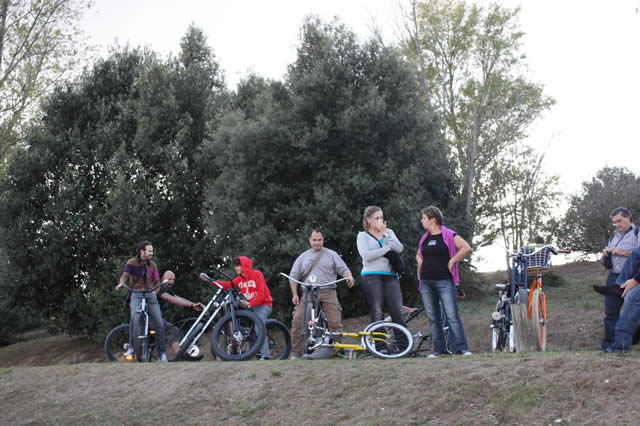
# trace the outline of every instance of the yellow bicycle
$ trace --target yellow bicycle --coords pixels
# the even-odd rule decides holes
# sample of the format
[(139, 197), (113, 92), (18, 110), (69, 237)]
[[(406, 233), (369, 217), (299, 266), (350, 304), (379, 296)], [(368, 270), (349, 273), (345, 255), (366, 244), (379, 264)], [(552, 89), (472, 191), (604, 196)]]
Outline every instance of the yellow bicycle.
[[(334, 353), (345, 351), (352, 358), (356, 357), (358, 353), (367, 351), (374, 356), (383, 359), (392, 359), (404, 357), (413, 351), (413, 337), (411, 333), (406, 327), (387, 320), (378, 321), (370, 324), (362, 331), (356, 332), (330, 331), (317, 294), (320, 288), (333, 284), (336, 282), (322, 284), (301, 282), (282, 272), (281, 275), (305, 288), (305, 309), (303, 329), (305, 353), (312, 353), (320, 348), (325, 347), (333, 348)], [(342, 337), (354, 339), (360, 342), (349, 344), (336, 341), (336, 337)]]

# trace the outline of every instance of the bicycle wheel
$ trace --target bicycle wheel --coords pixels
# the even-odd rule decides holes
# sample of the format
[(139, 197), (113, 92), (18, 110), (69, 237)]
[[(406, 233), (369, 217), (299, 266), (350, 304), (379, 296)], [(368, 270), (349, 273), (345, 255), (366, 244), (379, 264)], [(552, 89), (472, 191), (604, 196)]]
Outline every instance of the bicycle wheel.
[(192, 325), (196, 322), (197, 318), (198, 317), (189, 317), (176, 322), (174, 325), (178, 328), (182, 336), (183, 336), (188, 332)]
[(265, 329), (264, 325), (258, 316), (254, 313), (250, 311), (236, 311), (235, 315), (237, 323), (237, 328), (234, 328), (234, 324), (232, 320), (231, 312), (227, 313), (216, 325), (211, 336), (211, 347), (215, 355), (224, 361), (239, 360), (247, 360), (254, 356), (260, 349), (264, 341), (265, 335)]
[(133, 343), (137, 362), (148, 362), (150, 353), (149, 336), (145, 332), (146, 317), (144, 313), (140, 312), (134, 315), (133, 320), (133, 328), (134, 334)]
[(304, 307), (304, 311), (303, 316), (301, 327), (302, 327), (303, 347), (303, 353), (306, 354), (310, 352), (309, 349), (312, 345), (311, 332), (309, 328), (309, 324), (312, 320), (312, 311), (313, 307), (311, 303), (307, 303)]
[(193, 345), (198, 343), (194, 341), (195, 338), (202, 329), (204, 323), (199, 323), (187, 336), (184, 340), (184, 342), (181, 346), (175, 357), (175, 360), (179, 360)]
[(361, 342), (373, 356), (383, 359), (391, 359), (400, 358), (411, 353), (413, 346), (413, 337), (408, 329), (396, 323), (389, 321), (378, 321), (366, 327), (364, 331), (368, 333), (362, 337)]
[(104, 346), (105, 354), (110, 361), (119, 362), (124, 361), (124, 355), (129, 347), (129, 324), (122, 324), (113, 328), (106, 337)]
[(546, 347), (546, 298), (544, 293), (540, 289), (535, 289), (532, 298), (532, 320), (534, 338), (537, 348), (541, 351), (545, 351)]
[[(179, 321), (174, 324), (178, 329), (180, 333), (181, 339), (187, 334), (193, 325), (198, 319), (198, 317), (190, 317)], [(202, 354), (202, 350), (198, 344), (202, 340), (198, 339), (200, 340), (189, 346), (185, 352), (194, 357), (196, 357)], [(209, 317), (205, 316), (202, 321), (204, 325)], [(213, 360), (216, 360), (215, 354), (213, 354)], [(175, 359), (178, 359), (177, 353)], [(192, 338), (187, 340), (193, 340), (193, 336)], [(181, 357), (184, 353), (180, 355)]]
[(282, 323), (273, 319), (268, 319), (266, 322), (266, 334), (265, 339), (267, 339), (270, 353), (270, 358), (273, 360), (284, 360), (288, 359), (292, 347), (290, 330)]

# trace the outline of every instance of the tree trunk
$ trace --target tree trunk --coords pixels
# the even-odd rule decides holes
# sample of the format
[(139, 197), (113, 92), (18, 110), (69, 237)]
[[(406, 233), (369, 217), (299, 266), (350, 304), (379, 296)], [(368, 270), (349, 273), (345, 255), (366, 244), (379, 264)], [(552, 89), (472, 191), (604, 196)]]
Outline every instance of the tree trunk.
[(10, 0), (3, 0), (0, 9), (0, 71), (2, 68), (4, 48), (4, 38), (6, 30), (6, 21), (8, 14), (9, 4)]

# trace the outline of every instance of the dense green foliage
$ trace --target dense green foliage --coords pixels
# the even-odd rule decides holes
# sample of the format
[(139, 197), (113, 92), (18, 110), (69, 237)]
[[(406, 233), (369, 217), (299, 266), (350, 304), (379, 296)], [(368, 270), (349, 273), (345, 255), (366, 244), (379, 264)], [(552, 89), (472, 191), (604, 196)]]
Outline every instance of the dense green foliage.
[(630, 210), (637, 224), (640, 213), (640, 178), (627, 169), (616, 167), (603, 167), (591, 180), (583, 182), (581, 191), (569, 197), (569, 207), (564, 217), (561, 229), (559, 233), (561, 246), (568, 249), (590, 253), (599, 253), (605, 246), (614, 229), (611, 222), (610, 213), (617, 207), (625, 207)]
[[(455, 215), (452, 197), (456, 188), (446, 146), (439, 138), (437, 119), (419, 99), (415, 78), (393, 49), (385, 48), (376, 41), (359, 44), (353, 33), (338, 25), (326, 25), (311, 19), (305, 25), (297, 57), (283, 83), (250, 78), (239, 87), (236, 102), (238, 108), (225, 115), (205, 147), (206, 157), (213, 159), (221, 172), (208, 189), (209, 231), (216, 242), (224, 242), (223, 256), (247, 255), (256, 259), (256, 266), (265, 272), (276, 301), (274, 311), (287, 313), (291, 310), (289, 284), (277, 274), (281, 271), (288, 272), (296, 256), (308, 247), (307, 239), (311, 227), (321, 225), (326, 231), (326, 245), (341, 254), (354, 274), (358, 276), (361, 265), (355, 244), (365, 206), (373, 204), (381, 206), (389, 223), (406, 247), (405, 258), (409, 263), (405, 291), (414, 291), (415, 247), (421, 234), (419, 209), (431, 203), (440, 205), (446, 213)], [(340, 295), (346, 315), (367, 312), (367, 307), (359, 290), (348, 290), (340, 288)]]
[[(0, 202), (3, 212), (0, 221), (2, 251), (7, 260), (0, 272), (3, 290), (9, 289), (11, 303), (51, 319), (50, 326), (72, 333), (102, 334), (113, 325), (129, 318), (119, 296), (113, 290), (126, 259), (134, 255), (134, 247), (141, 239), (149, 239), (155, 244), (157, 261), (162, 269), (174, 269), (180, 283), (190, 279), (211, 261), (202, 216), (203, 189), (197, 162), (198, 148), (222, 97), (222, 83), (217, 66), (200, 30), (191, 27), (183, 39), (181, 58), (160, 61), (153, 53), (124, 49), (99, 62), (78, 81), (58, 88), (45, 105), (41, 121), (30, 129), (27, 149), (16, 151), (0, 184)], [(188, 286), (182, 286), (179, 293), (193, 293)]]
[[(230, 273), (229, 258), (243, 254), (254, 258), (264, 272), (275, 299), (274, 316), (287, 320), (291, 310), (289, 287), (277, 272), (289, 270), (296, 256), (307, 247), (308, 229), (318, 224), (327, 230), (327, 246), (340, 252), (357, 276), (360, 264), (355, 245), (363, 209), (372, 203), (383, 207), (390, 225), (405, 244), (409, 272), (414, 270), (413, 251), (420, 234), (419, 209), (433, 202), (443, 208), (450, 224), (456, 226), (456, 181), (446, 145), (439, 140), (439, 120), (420, 99), (413, 74), (395, 50), (374, 41), (360, 43), (352, 32), (337, 24), (326, 25), (311, 18), (305, 25), (297, 58), (283, 82), (267, 81), (255, 75), (242, 82), (235, 93), (227, 93), (216, 60), (201, 31), (190, 27), (182, 42), (179, 56), (162, 60), (150, 51), (118, 49), (75, 81), (59, 86), (45, 104), (41, 118), (30, 127), (25, 148), (17, 150), (0, 181), (0, 252), (3, 256), (0, 281), (6, 299), (0, 307), (3, 316), (19, 320), (21, 313), (32, 312), (34, 318), (45, 318), (53, 329), (99, 337), (115, 324), (128, 320), (121, 296), (112, 290), (137, 241), (152, 240), (160, 270), (173, 269), (178, 276), (177, 294), (202, 301), (211, 291), (197, 280), (197, 273), (219, 264)], [(346, 316), (364, 313), (368, 309), (359, 289), (347, 291), (345, 287), (340, 290)], [(165, 312), (169, 319), (192, 314), (174, 306)], [(412, 272), (402, 284), (409, 294), (415, 294)]]

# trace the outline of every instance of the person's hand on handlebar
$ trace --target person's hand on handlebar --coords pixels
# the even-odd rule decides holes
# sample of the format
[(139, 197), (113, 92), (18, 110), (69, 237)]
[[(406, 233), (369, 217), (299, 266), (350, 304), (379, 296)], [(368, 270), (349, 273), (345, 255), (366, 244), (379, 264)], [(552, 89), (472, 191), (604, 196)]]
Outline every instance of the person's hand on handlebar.
[(120, 291), (123, 288), (124, 284), (125, 283), (119, 283), (115, 288), (116, 291)]
[(191, 307), (197, 311), (202, 311), (205, 307), (205, 305), (199, 302), (197, 303), (193, 303)]
[(346, 282), (347, 282), (348, 287), (351, 288), (354, 286), (355, 282), (353, 276), (350, 275), (344, 278), (347, 278)]

